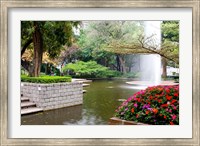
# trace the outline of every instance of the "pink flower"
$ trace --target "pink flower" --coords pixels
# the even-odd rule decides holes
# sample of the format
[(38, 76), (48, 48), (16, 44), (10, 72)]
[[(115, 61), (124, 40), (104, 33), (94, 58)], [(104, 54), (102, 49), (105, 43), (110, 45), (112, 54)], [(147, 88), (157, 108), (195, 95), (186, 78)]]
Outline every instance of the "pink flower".
[(126, 101), (125, 100), (122, 104), (122, 106), (124, 106), (128, 105), (128, 102)]
[[(142, 122), (150, 124), (160, 124), (179, 124), (179, 96), (179, 86), (152, 86), (154, 87), (149, 87), (134, 94), (121, 104), (121, 107), (116, 110), (117, 111), (115, 115), (120, 118), (127, 120), (133, 120), (132, 115), (133, 116), (140, 122)], [(152, 118), (152, 122), (150, 122), (148, 118)], [(132, 116), (129, 116), (130, 113)]]
[(132, 99), (137, 100), (137, 98), (135, 97)]
[(176, 119), (176, 115), (172, 115), (172, 119), (175, 120)]
[(132, 100), (134, 96), (132, 96), (130, 97), (126, 100), (128, 102)]
[(138, 106), (136, 102), (134, 105), (134, 107), (136, 107), (137, 109)]

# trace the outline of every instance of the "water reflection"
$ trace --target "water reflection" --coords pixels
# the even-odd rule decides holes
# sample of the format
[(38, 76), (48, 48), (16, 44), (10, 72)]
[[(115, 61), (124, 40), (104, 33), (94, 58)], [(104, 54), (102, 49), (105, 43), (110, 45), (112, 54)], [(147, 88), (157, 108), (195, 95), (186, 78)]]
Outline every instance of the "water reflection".
[(106, 124), (102, 119), (101, 117), (97, 117), (96, 115), (88, 114), (92, 112), (90, 112), (85, 109), (82, 110), (82, 115), (81, 119), (78, 120), (74, 119), (68, 120), (63, 123), (65, 125), (94, 125), (99, 123), (100, 124), (104, 123)]
[(119, 87), (123, 89), (129, 89), (142, 90), (146, 89), (148, 86), (143, 86), (137, 85), (139, 86), (135, 85), (120, 85)]
[(122, 99), (126, 99), (132, 95), (140, 89), (131, 88), (133, 87), (133, 85), (129, 85), (125, 83), (127, 81), (123, 80), (109, 80), (111, 81), (103, 80), (98, 80), (90, 83), (90, 86), (84, 87), (84, 90), (88, 90), (86, 91), (88, 92), (84, 93), (83, 105), (81, 105), (65, 108), (54, 110), (44, 112), (37, 114), (28, 115), (22, 116), (21, 121), (23, 125), (104, 125), (108, 124), (109, 119), (113, 116), (115, 110), (121, 103)]
[(80, 120), (82, 117), (82, 110), (83, 106), (81, 105), (76, 105), (78, 106), (74, 106), (66, 108), (62, 108), (54, 110), (44, 111), (46, 112), (42, 112), (35, 114), (21, 116), (23, 117), (21, 119), (22, 125), (63, 125), (64, 123), (64, 121), (71, 121), (69, 120), (75, 121)]

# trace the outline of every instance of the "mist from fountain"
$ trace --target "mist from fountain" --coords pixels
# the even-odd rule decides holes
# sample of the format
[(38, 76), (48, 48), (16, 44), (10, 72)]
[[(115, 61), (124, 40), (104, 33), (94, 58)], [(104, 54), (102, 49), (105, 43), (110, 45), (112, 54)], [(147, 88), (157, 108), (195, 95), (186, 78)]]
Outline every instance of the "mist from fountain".
[[(158, 85), (161, 81), (161, 59), (160, 55), (154, 54), (150, 54), (152, 55), (141, 55), (140, 58), (140, 63), (141, 77), (141, 81), (149, 82), (149, 84), (156, 85)], [(144, 26), (145, 36), (148, 37), (154, 35), (153, 38), (155, 42), (153, 43), (157, 44), (161, 44), (161, 21), (145, 21), (145, 28)], [(160, 49), (159, 46), (158, 49)]]

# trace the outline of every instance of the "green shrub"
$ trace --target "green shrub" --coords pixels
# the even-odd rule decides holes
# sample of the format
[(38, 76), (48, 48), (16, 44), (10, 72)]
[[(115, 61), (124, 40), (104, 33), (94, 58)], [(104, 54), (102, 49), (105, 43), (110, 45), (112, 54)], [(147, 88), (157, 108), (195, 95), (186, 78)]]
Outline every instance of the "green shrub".
[(104, 72), (103, 76), (108, 77), (108, 78), (121, 76), (121, 72), (113, 70), (108, 70)]
[(63, 69), (64, 74), (65, 73), (67, 72), (74, 77), (80, 78), (78, 77), (85, 78), (108, 78), (117, 76), (119, 73), (116, 71), (110, 70), (106, 67), (99, 64), (96, 63), (98, 62), (92, 61), (85, 62), (81, 61), (77, 61), (76, 63), (70, 63), (66, 65)]
[(54, 83), (67, 82), (71, 82), (71, 77), (67, 77), (53, 76), (49, 76), (35, 77), (30, 77), (22, 75), (21, 77), (21, 81), (24, 82), (39, 83)]
[(130, 73), (123, 74), (122, 77), (129, 78), (137, 78), (141, 75), (139, 73), (135, 72), (128, 72)]

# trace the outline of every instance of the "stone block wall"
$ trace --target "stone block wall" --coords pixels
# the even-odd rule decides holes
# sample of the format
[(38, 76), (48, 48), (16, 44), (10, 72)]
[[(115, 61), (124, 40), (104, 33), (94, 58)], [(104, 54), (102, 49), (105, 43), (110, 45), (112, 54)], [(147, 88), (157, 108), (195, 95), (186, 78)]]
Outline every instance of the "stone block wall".
[(36, 83), (28, 83), (22, 82), (21, 85), (21, 95), (22, 93), (24, 98), (25, 97), (29, 98), (29, 100), (34, 102), (35, 104), (36, 102), (37, 107), (43, 108), (43, 110), (48, 110), (65, 107), (82, 104), (83, 102), (83, 90), (82, 83), (77, 82), (61, 83), (44, 84)]

